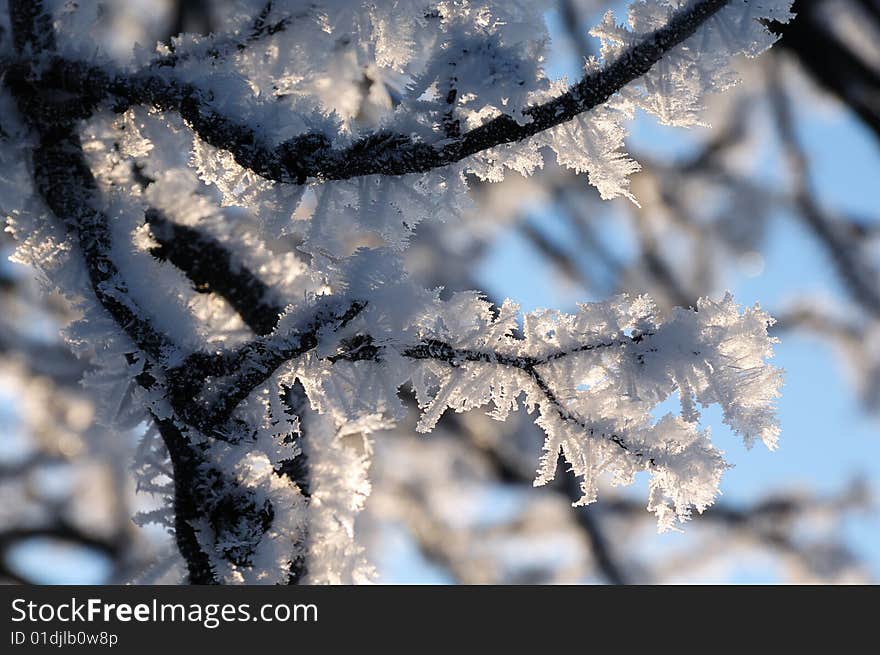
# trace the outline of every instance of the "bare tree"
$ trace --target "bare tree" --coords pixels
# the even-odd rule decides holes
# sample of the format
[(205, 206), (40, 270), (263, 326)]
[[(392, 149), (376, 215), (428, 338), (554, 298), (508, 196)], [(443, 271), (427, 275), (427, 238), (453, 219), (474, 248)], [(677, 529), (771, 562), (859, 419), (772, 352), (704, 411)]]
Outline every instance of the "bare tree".
[[(540, 64), (546, 41), (541, 7), (515, 3), (411, 4), (179, 3), (169, 14), (170, 31), (193, 30), (123, 62), (93, 53), (85, 38), (126, 11), (11, 0), (3, 44), (5, 182), (2, 197), (18, 259), (33, 265), (75, 318), (64, 334), (82, 360), (69, 363), (73, 380), (86, 368), (104, 437), (143, 430), (135, 457), (138, 485), (165, 500), (138, 520), (169, 527), (190, 583), (269, 582), (355, 582), (369, 578), (371, 569), (354, 525), (368, 495), (370, 458), (377, 494), (373, 500), (411, 525), (425, 551), (463, 581), (568, 579), (538, 566), (508, 575), (469, 556), (482, 534), (445, 525), (430, 491), (490, 480), (531, 483), (534, 457), (540, 458), (536, 503), (580, 505), (552, 515), (584, 544), (590, 563), (611, 583), (660, 577), (617, 553), (618, 530), (634, 530), (644, 521), (634, 502), (614, 495), (594, 506), (602, 475), (624, 484), (643, 471), (651, 476), (648, 504), (664, 529), (707, 509), (701, 522), (778, 551), (815, 578), (835, 578), (857, 569), (854, 556), (834, 541), (796, 542), (795, 523), (865, 505), (861, 488), (827, 499), (791, 493), (745, 508), (712, 505), (726, 463), (700, 426), (699, 405), (717, 404), (736, 433), (774, 448), (778, 431), (773, 412), (781, 375), (766, 363), (775, 335), (799, 325), (820, 329), (855, 353), (865, 399), (874, 397), (877, 377), (859, 335), (877, 320), (876, 277), (867, 243), (874, 236), (860, 221), (829, 215), (811, 186), (809, 166), (794, 133), (779, 61), (751, 66), (746, 85), (733, 90), (732, 57), (759, 54), (777, 40), (869, 124), (874, 107), (855, 86), (876, 87), (867, 65), (809, 9), (790, 22), (790, 2), (750, 3), (740, 0), (661, 1), (633, 5), (629, 29), (607, 18), (595, 28), (601, 49), (584, 37), (580, 3), (562, 3), (559, 12), (585, 62), (583, 78), (568, 87), (548, 78)], [(823, 245), (865, 320), (845, 322), (804, 303), (774, 321), (757, 307), (741, 311), (729, 297), (712, 301), (713, 251), (747, 252), (759, 238), (761, 218), (780, 205), (795, 209)], [(478, 295), (470, 261), (502, 224), (513, 225), (568, 279), (611, 299), (569, 313), (535, 312), (521, 322), (515, 305)], [(710, 111), (725, 118), (709, 143), (685, 161), (630, 160), (622, 150), (626, 118), (638, 107), (675, 126), (701, 122), (708, 92), (723, 92)], [(727, 156), (749, 137), (751, 97), (766, 93), (795, 178), (790, 192), (770, 188), (727, 166)], [(510, 439), (490, 441), (466, 419), (443, 418), (434, 445), (409, 455), (406, 416), (418, 410), (417, 429), (432, 430), (449, 407), (459, 412), (491, 404), (494, 418), (506, 418), (521, 404), (538, 415), (539, 432), (513, 415)], [(606, 198), (626, 197), (641, 256), (627, 262), (606, 248), (596, 218)], [(543, 193), (577, 237), (577, 247), (560, 247), (522, 207), (534, 193)], [(834, 44), (852, 80), (844, 85), (809, 58), (812, 29)], [(50, 536), (105, 548), (61, 519)], [(112, 537), (105, 552), (125, 554), (120, 572), (138, 561), (121, 535)], [(682, 267), (668, 256), (676, 239), (696, 254)], [(652, 412), (677, 393), (682, 412), (657, 419)], [(440, 465), (457, 454), (470, 464), (464, 470)], [(707, 192), (734, 200), (720, 205), (699, 200)], [(8, 350), (26, 354), (27, 341), (17, 337)], [(532, 530), (525, 519), (506, 529), (516, 533)], [(396, 424), (403, 434), (368, 436)], [(869, 1), (857, 9), (876, 20)], [(99, 453), (113, 463), (128, 455)], [(365, 530), (379, 520), (371, 508)]]

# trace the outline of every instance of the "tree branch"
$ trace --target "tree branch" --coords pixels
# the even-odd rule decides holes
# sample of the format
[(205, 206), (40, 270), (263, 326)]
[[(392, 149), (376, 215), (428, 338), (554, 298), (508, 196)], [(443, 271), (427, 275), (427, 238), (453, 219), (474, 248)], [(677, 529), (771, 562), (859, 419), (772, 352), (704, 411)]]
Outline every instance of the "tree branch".
[(146, 211), (146, 221), (149, 225), (153, 236), (159, 245), (150, 251), (153, 256), (165, 261), (169, 261), (186, 274), (197, 291), (214, 293), (225, 299), (241, 317), (251, 330), (258, 335), (267, 335), (273, 331), (283, 310), (282, 306), (272, 302), (270, 288), (247, 268), (235, 259), (221, 243), (193, 228), (174, 223), (159, 210), (151, 208)]
[(866, 311), (875, 317), (880, 317), (880, 292), (878, 288), (880, 274), (865, 258), (859, 244), (846, 229), (824, 211), (815, 196), (807, 157), (796, 133), (795, 122), (787, 92), (781, 83), (776, 66), (769, 65), (768, 91), (770, 95), (772, 114), (781, 143), (792, 173), (794, 186), (794, 202), (806, 224), (824, 246), (841, 279), (852, 295)]
[[(111, 256), (111, 236), (106, 216), (96, 208), (100, 206), (96, 183), (86, 161), (74, 123), (74, 115), (64, 107), (64, 99), (41, 93), (21, 77), (14, 75), (6, 79), (21, 112), (38, 138), (32, 154), (36, 189), (51, 211), (78, 240), (93, 291), (98, 301), (130, 339), (148, 358), (136, 380), (147, 390), (159, 382), (151, 372), (154, 364), (160, 367), (175, 347), (168, 337), (155, 330), (129, 296), (127, 287)], [(176, 421), (154, 417), (174, 467), (175, 511), (175, 530), (179, 549), (189, 568), (191, 582), (197, 584), (216, 583), (209, 558), (200, 545), (193, 524), (196, 519), (206, 519), (217, 534), (244, 521), (252, 525), (257, 542), (272, 522), (273, 510), (268, 500), (258, 505), (248, 492), (228, 483), (223, 473), (207, 463), (197, 447), (190, 443)], [(40, 3), (26, 0), (10, 0), (9, 5), (18, 50), (54, 49), (54, 35)], [(250, 555), (245, 546), (222, 552), (226, 558), (237, 564), (247, 564)], [(170, 400), (179, 417), (191, 413), (191, 399), (171, 396)], [(131, 354), (128, 363), (135, 363), (139, 358)]]
[(41, 84), (53, 84), (81, 96), (84, 110), (98, 99), (115, 98), (115, 110), (122, 111), (134, 104), (150, 104), (162, 110), (178, 112), (204, 142), (231, 153), (239, 164), (270, 180), (285, 183), (304, 184), (309, 177), (321, 180), (341, 180), (368, 175), (400, 175), (425, 172), (461, 161), (467, 157), (498, 146), (521, 141), (564, 123), (602, 104), (628, 84), (645, 74), (668, 52), (691, 36), (708, 20), (727, 5), (730, 0), (699, 0), (671, 15), (666, 25), (649, 34), (603, 68), (586, 75), (566, 92), (546, 102), (524, 109), (522, 118), (501, 115), (452, 139), (445, 136), (436, 144), (425, 143), (407, 135), (379, 131), (361, 138), (348, 147), (334, 148), (325, 133), (308, 133), (297, 136), (273, 148), (255, 130), (213, 110), (205, 100), (205, 94), (192, 85), (179, 83), (148, 71), (132, 75), (112, 74), (84, 63), (55, 58), (44, 71)]
[(442, 361), (453, 367), (459, 367), (465, 362), (476, 362), (491, 363), (520, 369), (529, 376), (535, 385), (545, 397), (562, 420), (575, 423), (591, 437), (598, 437), (609, 441), (633, 456), (644, 459), (649, 466), (655, 466), (655, 460), (644, 453), (633, 449), (621, 435), (596, 432), (589, 422), (566, 409), (539, 371), (537, 367), (574, 354), (614, 347), (623, 347), (640, 342), (654, 333), (644, 333), (630, 337), (615, 340), (582, 345), (569, 350), (561, 351), (539, 358), (512, 356), (501, 353), (452, 348), (449, 344), (431, 339), (402, 351), (401, 355), (414, 359), (432, 359)]

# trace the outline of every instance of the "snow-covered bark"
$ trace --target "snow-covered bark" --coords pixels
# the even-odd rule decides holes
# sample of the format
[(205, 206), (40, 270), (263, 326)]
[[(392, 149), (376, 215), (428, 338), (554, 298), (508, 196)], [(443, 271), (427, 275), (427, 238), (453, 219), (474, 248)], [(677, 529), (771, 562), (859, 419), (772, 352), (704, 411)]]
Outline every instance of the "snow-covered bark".
[[(75, 300), (82, 317), (68, 332), (69, 341), (121, 389), (113, 420), (151, 423), (137, 466), (144, 485), (167, 496), (167, 511), (144, 517), (172, 527), (192, 582), (357, 581), (369, 572), (353, 539), (353, 518), (368, 490), (369, 441), (353, 449), (346, 436), (387, 426), (400, 416), (399, 388), (412, 385), (425, 412), (419, 427), (429, 431), (443, 412), (493, 404), (492, 416), (503, 418), (523, 401), (548, 436), (536, 482), (551, 480), (560, 450), (581, 482), (582, 502), (593, 502), (600, 474), (628, 484), (640, 470), (651, 473), (649, 505), (665, 529), (712, 504), (725, 463), (699, 424), (697, 405), (720, 404), (728, 425), (749, 443), (758, 438), (772, 448), (778, 431), (772, 414), (781, 376), (769, 364), (771, 318), (756, 308), (741, 312), (729, 297), (661, 316), (647, 299), (621, 297), (581, 307), (575, 316), (546, 311), (528, 315), (520, 329), (517, 307), (507, 302), (496, 310), (476, 292), (443, 297), (408, 281), (400, 260), (414, 226), (425, 220), (456, 220), (467, 205), (468, 177), (496, 182), (507, 168), (527, 175), (543, 164), (544, 149), (553, 150), (559, 163), (587, 175), (603, 196), (631, 195), (626, 178), (638, 167), (621, 152), (625, 118), (641, 107), (676, 125), (698, 121), (702, 96), (731, 85), (730, 57), (758, 54), (775, 40), (762, 21), (786, 21), (790, 3), (737, 0), (656, 0), (632, 5), (629, 30), (606, 19), (596, 32), (606, 41), (601, 60), (588, 60), (583, 78), (571, 85), (548, 80), (540, 67), (546, 36), (539, 3), (445, 2), (240, 3), (222, 36), (183, 36), (121, 64), (91, 53), (85, 38), (94, 7), (9, 0), (10, 39), (4, 39), (4, 204), (23, 260), (40, 267), (49, 285)], [(681, 413), (656, 419), (651, 410), (677, 392)]]

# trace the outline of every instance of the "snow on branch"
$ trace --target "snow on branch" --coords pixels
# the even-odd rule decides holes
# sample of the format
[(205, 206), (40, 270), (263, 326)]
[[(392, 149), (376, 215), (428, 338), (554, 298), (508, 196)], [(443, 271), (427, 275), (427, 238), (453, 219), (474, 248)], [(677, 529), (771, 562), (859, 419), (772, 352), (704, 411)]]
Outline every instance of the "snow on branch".
[[(153, 490), (172, 472), (161, 520), (173, 530), (193, 583), (363, 579), (365, 568), (352, 538), (353, 518), (368, 491), (367, 456), (348, 453), (336, 436), (386, 427), (400, 416), (399, 388), (412, 385), (424, 412), (419, 429), (430, 430), (449, 407), (459, 412), (492, 404), (492, 415), (502, 420), (523, 401), (547, 435), (536, 483), (552, 480), (560, 450), (581, 482), (581, 503), (594, 501), (600, 475), (628, 484), (640, 470), (651, 474), (649, 506), (665, 529), (712, 504), (725, 463), (699, 424), (698, 405), (718, 404), (728, 425), (746, 441), (775, 446), (777, 430), (772, 410), (781, 376), (770, 364), (769, 317), (758, 309), (738, 310), (730, 297), (661, 317), (645, 297), (582, 305), (573, 316), (551, 311), (528, 314), (520, 332), (517, 307), (508, 301), (497, 312), (477, 293), (456, 294), (448, 301), (409, 282), (399, 259), (412, 228), (427, 215), (455, 217), (466, 202), (466, 173), (496, 181), (507, 167), (527, 174), (542, 163), (540, 148), (551, 147), (562, 164), (586, 174), (604, 196), (629, 195), (626, 178), (637, 166), (622, 153), (623, 119), (639, 106), (668, 122), (693, 123), (703, 95), (732, 83), (728, 58), (763, 51), (774, 39), (757, 19), (786, 20), (789, 1), (653, 0), (633, 4), (629, 30), (607, 18), (594, 34), (603, 39), (603, 61), (588, 60), (584, 77), (571, 87), (545, 79), (539, 65), (542, 41), (522, 26), (541, 24), (540, 7), (487, 3), (440, 4), (413, 23), (397, 4), (365, 3), (357, 29), (317, 5), (294, 15), (267, 3), (228, 36), (164, 52), (123, 73), (70, 41), (76, 30), (36, 1), (9, 0), (12, 45), (3, 40), (4, 92), (3, 195), (21, 258), (38, 266), (50, 284), (75, 301), (83, 318), (66, 332), (71, 344), (126, 393), (111, 413), (113, 422), (152, 422), (138, 459), (138, 478)], [(404, 93), (368, 131), (357, 128), (359, 111), (344, 115), (319, 99), (334, 47), (364, 33), (373, 61), (365, 68), (378, 79), (404, 76)], [(655, 410), (677, 393), (682, 411), (655, 418)], [(303, 241), (288, 248), (295, 223), (305, 224)], [(303, 221), (307, 196), (315, 207)]]
[[(393, 416), (402, 411), (396, 390), (406, 382), (412, 385), (423, 411), (418, 429), (430, 432), (446, 409), (461, 412), (491, 404), (490, 416), (502, 420), (522, 402), (529, 411), (538, 410), (538, 424), (546, 432), (545, 451), (535, 484), (544, 484), (553, 479), (560, 450), (581, 482), (582, 504), (596, 500), (598, 478), (605, 473), (618, 484), (631, 483), (638, 471), (648, 471), (652, 477), (649, 508), (657, 513), (662, 530), (688, 517), (692, 508), (702, 511), (713, 502), (725, 462), (700, 426), (698, 406), (720, 405), (725, 423), (749, 445), (758, 439), (775, 449), (778, 431), (772, 406), (781, 386), (781, 373), (767, 363), (774, 340), (766, 331), (773, 320), (756, 307), (740, 313), (730, 295), (717, 303), (703, 298), (694, 310), (679, 309), (667, 320), (661, 319), (648, 299), (620, 297), (607, 302), (582, 305), (575, 316), (547, 311), (528, 314), (518, 339), (518, 308), (507, 301), (494, 318), (489, 303), (472, 293), (463, 293), (446, 302), (427, 298), (420, 313), (397, 324), (399, 332), (387, 332), (396, 320), (377, 302), (369, 302), (360, 314), (293, 365), (314, 405), (342, 421), (365, 421), (364, 411), (380, 408)], [(655, 410), (677, 393), (681, 412), (656, 418)]]
[[(178, 111), (205, 143), (231, 152), (238, 164), (276, 182), (303, 184), (309, 177), (321, 180), (342, 180), (369, 175), (401, 175), (427, 172), (499, 146), (521, 141), (560, 125), (603, 104), (635, 80), (649, 73), (656, 64), (726, 8), (731, 22), (747, 33), (743, 39), (725, 43), (725, 59), (739, 49), (755, 54), (761, 49), (753, 40), (755, 34), (764, 35), (765, 48), (773, 39), (756, 18), (786, 17), (789, 1), (756, 8), (741, 0), (698, 0), (684, 3), (646, 2), (648, 19), (638, 18), (637, 28), (647, 24), (646, 31), (632, 33), (614, 26), (610, 13), (598, 34), (617, 43), (606, 48), (608, 63), (601, 67), (592, 66), (582, 79), (562, 93), (540, 103), (524, 107), (520, 116), (500, 115), (453, 138), (430, 143), (406, 134), (385, 130), (359, 138), (344, 148), (333, 147), (334, 137), (322, 132), (302, 133), (272, 148), (256, 130), (223, 114), (202, 90), (169, 77), (148, 71), (131, 74), (109, 72), (89, 64), (57, 57), (51, 60), (41, 79), (44, 84), (58, 84), (67, 91), (78, 90), (89, 103), (110, 98), (117, 112), (136, 104), (150, 104), (160, 109)], [(246, 41), (283, 31), (285, 20), (267, 28), (262, 11)], [(726, 41), (720, 26), (706, 33), (702, 39)], [(693, 73), (691, 64), (676, 72), (675, 79)], [(686, 99), (690, 104), (699, 100), (700, 94)], [(664, 93), (665, 100), (675, 100)]]
[[(240, 45), (229, 58), (211, 50), (179, 61), (179, 66), (157, 67), (155, 58), (128, 70), (82, 58), (76, 49), (60, 49), (36, 59), (17, 55), (8, 63), (7, 78), (67, 95), (63, 111), (72, 119), (87, 118), (103, 106), (130, 117), (144, 106), (161, 110), (167, 122), (179, 116), (193, 133), (193, 161), (203, 181), (222, 191), (224, 205), (252, 206), (256, 196), (286, 195), (295, 206), (302, 192), (276, 190), (275, 186), (313, 187), (321, 191), (304, 247), (312, 254), (349, 255), (351, 250), (340, 236), (353, 229), (377, 235), (384, 243), (403, 250), (414, 227), (427, 218), (454, 219), (466, 193), (468, 174), (498, 182), (508, 169), (528, 175), (543, 164), (544, 150), (551, 149), (561, 164), (587, 176), (604, 198), (623, 196), (636, 200), (628, 188), (628, 177), (640, 167), (623, 152), (624, 123), (638, 107), (676, 125), (697, 124), (706, 94), (724, 90), (737, 80), (729, 61), (738, 55), (756, 56), (776, 40), (760, 20), (788, 20), (790, 0), (756, 4), (739, 0), (654, 0), (633, 5), (629, 28), (616, 25), (610, 12), (593, 33), (603, 41), (602, 60), (588, 59), (584, 75), (576, 84), (547, 80), (541, 68), (541, 36), (526, 40), (514, 26), (542, 17), (495, 7), (496, 26), (490, 29), (478, 7), (464, 7), (461, 16), (445, 5), (424, 21), (425, 41), (433, 44), (427, 67), (413, 52), (403, 68), (411, 78), (395, 108), (370, 129), (360, 129), (336, 107), (317, 101), (309, 90), (326, 71), (309, 71), (311, 50), (299, 64), (307, 70), (295, 70), (284, 61), (282, 79), (317, 79), (281, 95), (277, 79), (255, 98), (252, 90), (264, 87), (259, 66), (281, 48), (301, 48), (300, 41), (314, 38), (308, 27), (325, 19), (318, 9), (284, 14), (270, 2), (239, 32), (220, 40)], [(363, 7), (378, 26), (388, 19), (382, 7)], [(289, 224), (266, 221), (274, 236), (287, 232)], [(127, 121), (133, 134), (143, 129), (143, 120)], [(272, 50), (256, 52), (263, 40), (272, 44)], [(341, 223), (348, 207), (358, 210)], [(239, 60), (252, 65), (242, 71)]]

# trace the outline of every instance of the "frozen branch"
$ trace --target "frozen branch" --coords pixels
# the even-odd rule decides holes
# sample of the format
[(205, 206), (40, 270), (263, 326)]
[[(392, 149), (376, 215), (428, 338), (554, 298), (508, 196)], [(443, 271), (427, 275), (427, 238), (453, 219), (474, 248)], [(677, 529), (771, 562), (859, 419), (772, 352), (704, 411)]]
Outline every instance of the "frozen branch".
[(541, 104), (525, 108), (523, 117), (499, 116), (454, 138), (444, 138), (438, 145), (418, 141), (407, 135), (379, 132), (361, 138), (347, 148), (335, 149), (326, 135), (318, 133), (301, 134), (272, 149), (253, 129), (214, 111), (198, 88), (147, 72), (133, 75), (113, 74), (86, 64), (54, 58), (38, 83), (43, 87), (57, 85), (66, 91), (81, 93), (83, 111), (100, 99), (112, 98), (117, 112), (137, 104), (150, 104), (160, 109), (177, 111), (205, 142), (232, 153), (238, 163), (264, 177), (278, 182), (302, 184), (308, 179), (341, 180), (368, 175), (400, 175), (425, 172), (457, 162), (467, 157), (500, 145), (518, 142), (564, 123), (604, 103), (629, 83), (645, 74), (670, 50), (691, 36), (709, 19), (728, 4), (730, 0), (699, 0), (673, 14), (665, 26), (653, 32), (602, 68), (587, 75), (563, 94)]

